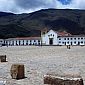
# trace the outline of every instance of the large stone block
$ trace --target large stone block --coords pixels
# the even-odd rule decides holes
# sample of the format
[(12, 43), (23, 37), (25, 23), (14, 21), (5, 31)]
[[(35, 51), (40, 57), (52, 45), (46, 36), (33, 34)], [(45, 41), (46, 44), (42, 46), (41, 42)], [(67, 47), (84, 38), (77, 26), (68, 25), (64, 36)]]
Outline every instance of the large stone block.
[(44, 84), (57, 85), (85, 85), (83, 83), (83, 79), (79, 76), (63, 76), (49, 75), (45, 75), (44, 78)]
[(6, 62), (6, 55), (0, 55), (0, 62)]
[(23, 79), (25, 77), (24, 74), (25, 70), (24, 72), (24, 65), (20, 64), (14, 64), (11, 66), (11, 70), (10, 70), (12, 78), (15, 79)]

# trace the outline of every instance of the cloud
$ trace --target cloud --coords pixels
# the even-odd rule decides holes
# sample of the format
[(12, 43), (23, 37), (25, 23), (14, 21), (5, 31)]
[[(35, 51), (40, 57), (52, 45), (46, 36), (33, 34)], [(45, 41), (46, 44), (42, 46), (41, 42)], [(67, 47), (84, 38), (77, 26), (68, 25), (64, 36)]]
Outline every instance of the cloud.
[(26, 13), (34, 11), (41, 9), (53, 8), (60, 9), (66, 9), (64, 8), (73, 9), (85, 9), (85, 0), (0, 0), (0, 11), (4, 11), (18, 13)]
[(33, 9), (43, 7), (54, 7), (54, 2), (56, 2), (56, 0), (15, 0), (16, 4), (24, 9)]
[(0, 0), (0, 11), (11, 11), (12, 8), (14, 8), (14, 4), (15, 5), (13, 0), (8, 0), (10, 1), (6, 0)]
[(80, 9), (85, 9), (85, 0), (72, 0), (71, 4), (70, 2), (69, 8)]
[(66, 5), (70, 3), (72, 1), (70, 0), (57, 0), (59, 1), (64, 5)]
[(56, 4), (56, 0), (15, 0), (15, 2), (18, 7), (23, 9), (24, 10), (28, 10), (32, 11), (37, 10), (44, 8), (55, 8), (56, 6), (55, 2)]
[(62, 8), (75, 9), (85, 9), (85, 0), (71, 0), (69, 4), (65, 5), (61, 3), (57, 2), (57, 8)]
[(38, 9), (50, 8), (63, 9), (67, 8), (70, 9), (85, 9), (85, 0), (15, 0), (15, 2), (17, 6), (25, 11), (32, 12), (30, 11), (40, 10)]

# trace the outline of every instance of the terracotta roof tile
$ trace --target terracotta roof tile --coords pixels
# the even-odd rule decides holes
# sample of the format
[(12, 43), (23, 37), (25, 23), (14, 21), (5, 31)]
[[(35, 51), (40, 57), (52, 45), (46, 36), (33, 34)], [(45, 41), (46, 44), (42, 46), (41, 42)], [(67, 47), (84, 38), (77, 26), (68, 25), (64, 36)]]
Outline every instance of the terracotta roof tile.
[(71, 36), (71, 34), (65, 31), (63, 32), (57, 32), (58, 36)]
[(40, 37), (17, 37), (15, 38), (8, 38), (11, 39), (22, 40), (40, 40), (42, 38)]

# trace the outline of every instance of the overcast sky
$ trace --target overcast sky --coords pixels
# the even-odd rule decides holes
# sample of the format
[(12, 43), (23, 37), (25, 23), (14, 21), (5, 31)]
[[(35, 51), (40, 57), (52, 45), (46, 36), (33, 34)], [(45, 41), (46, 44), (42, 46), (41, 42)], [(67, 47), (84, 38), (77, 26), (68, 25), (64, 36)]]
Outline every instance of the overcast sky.
[(27, 13), (38, 10), (43, 9), (51, 8), (62, 9), (68, 8), (69, 9), (84, 9), (85, 11), (85, 0), (0, 0), (0, 11), (8, 12), (19, 13)]

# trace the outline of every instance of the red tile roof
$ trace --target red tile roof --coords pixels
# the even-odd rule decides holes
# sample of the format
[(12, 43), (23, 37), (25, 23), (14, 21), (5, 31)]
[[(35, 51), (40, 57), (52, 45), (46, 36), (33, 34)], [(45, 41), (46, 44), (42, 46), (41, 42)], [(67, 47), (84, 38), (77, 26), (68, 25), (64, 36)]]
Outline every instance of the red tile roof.
[[(64, 37), (85, 37), (85, 35), (70, 35), (68, 36), (61, 36)], [(61, 37), (60, 35), (59, 37)]]
[(40, 40), (42, 38), (40, 37), (17, 37), (15, 38), (8, 38), (11, 39), (22, 40)]
[(61, 32), (57, 32), (58, 36), (63, 36), (61, 37), (66, 36), (71, 36), (71, 34), (65, 31)]

